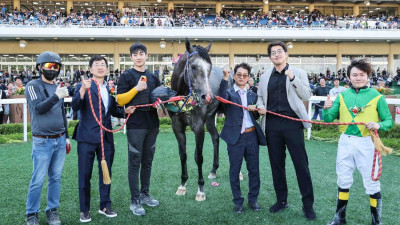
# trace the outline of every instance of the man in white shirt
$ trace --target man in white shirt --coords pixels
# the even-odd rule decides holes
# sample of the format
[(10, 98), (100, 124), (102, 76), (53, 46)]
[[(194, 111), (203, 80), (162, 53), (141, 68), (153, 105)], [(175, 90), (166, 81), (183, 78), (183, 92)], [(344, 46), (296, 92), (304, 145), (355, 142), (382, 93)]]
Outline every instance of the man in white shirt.
[(339, 85), (340, 84), (340, 80), (339, 78), (335, 78), (334, 83), (334, 88), (333, 88), (329, 91), (329, 95), (332, 96), (336, 96), (338, 95), (347, 89), (347, 88), (344, 87)]

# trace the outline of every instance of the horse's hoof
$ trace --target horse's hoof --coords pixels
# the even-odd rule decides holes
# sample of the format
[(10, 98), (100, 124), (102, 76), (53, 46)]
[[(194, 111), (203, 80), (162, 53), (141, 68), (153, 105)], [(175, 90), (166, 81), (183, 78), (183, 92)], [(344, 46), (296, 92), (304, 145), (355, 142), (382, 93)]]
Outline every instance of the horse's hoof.
[(239, 180), (243, 180), (244, 178), (242, 172), (240, 172), (239, 176)]
[(186, 193), (186, 187), (184, 186), (179, 186), (177, 191), (176, 194), (176, 195), (180, 196), (184, 196)]
[(203, 192), (199, 192), (201, 191), (197, 192), (195, 200), (198, 201), (205, 201), (206, 199), (205, 193)]
[(209, 179), (216, 179), (217, 177), (216, 173), (209, 173), (208, 178)]

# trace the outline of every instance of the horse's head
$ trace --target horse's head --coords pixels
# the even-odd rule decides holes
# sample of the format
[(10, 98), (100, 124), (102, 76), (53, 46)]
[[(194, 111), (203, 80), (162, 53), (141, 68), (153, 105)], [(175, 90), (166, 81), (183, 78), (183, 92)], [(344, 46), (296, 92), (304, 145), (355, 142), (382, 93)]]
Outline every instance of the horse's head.
[(214, 97), (210, 88), (209, 79), (212, 67), (211, 59), (208, 53), (211, 47), (211, 43), (206, 47), (191, 45), (187, 39), (186, 42), (186, 53), (181, 57), (174, 70), (174, 73), (179, 73), (180, 80), (184, 82), (177, 82), (176, 90), (182, 89), (184, 85), (186, 90), (184, 94), (187, 94), (191, 87), (191, 89), (193, 94), (197, 97), (197, 101), (201, 104), (209, 104)]

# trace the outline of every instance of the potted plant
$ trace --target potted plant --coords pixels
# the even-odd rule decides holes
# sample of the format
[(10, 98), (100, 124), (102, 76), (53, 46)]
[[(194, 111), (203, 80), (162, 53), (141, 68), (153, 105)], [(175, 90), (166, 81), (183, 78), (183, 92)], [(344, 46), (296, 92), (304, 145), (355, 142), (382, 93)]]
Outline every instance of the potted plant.
[[(23, 104), (10, 104), (10, 113), (9, 117), (10, 119), (10, 123), (23, 123)], [(21, 85), (16, 87), (14, 92), (9, 96), (9, 99), (16, 99), (25, 98), (25, 87)], [(28, 123), (30, 122), (30, 116), (29, 109), (27, 109)]]
[[(394, 90), (393, 88), (383, 87), (375, 87), (375, 88), (380, 94), (384, 95), (386, 99), (389, 98), (397, 98), (395, 94), (394, 96)], [(392, 104), (390, 105), (388, 105), (390, 113), (391, 113), (393, 120), (394, 121), (395, 121), (396, 113), (396, 106)]]

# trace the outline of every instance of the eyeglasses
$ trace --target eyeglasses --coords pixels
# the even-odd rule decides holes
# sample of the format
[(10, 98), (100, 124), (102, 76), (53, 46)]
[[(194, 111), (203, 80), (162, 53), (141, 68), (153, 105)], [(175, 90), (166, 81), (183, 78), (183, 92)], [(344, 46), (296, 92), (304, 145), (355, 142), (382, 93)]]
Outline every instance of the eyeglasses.
[(56, 63), (44, 63), (43, 66), (43, 68), (49, 69), (53, 68), (58, 70), (60, 68), (60, 64)]
[(284, 54), (284, 50), (281, 49), (275, 52), (276, 51), (273, 51), (271, 52), (271, 56), (279, 55)]
[(101, 64), (93, 64), (93, 67), (107, 67), (107, 65), (103, 63)]
[(236, 74), (237, 77), (241, 78), (245, 78), (245, 79), (249, 77), (249, 75), (245, 74)]

